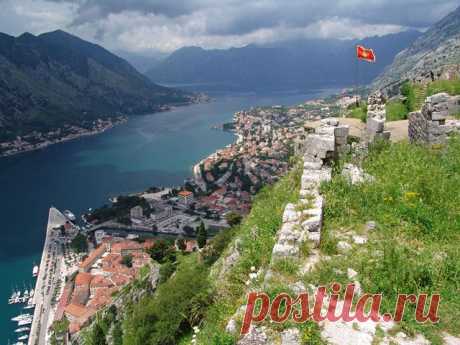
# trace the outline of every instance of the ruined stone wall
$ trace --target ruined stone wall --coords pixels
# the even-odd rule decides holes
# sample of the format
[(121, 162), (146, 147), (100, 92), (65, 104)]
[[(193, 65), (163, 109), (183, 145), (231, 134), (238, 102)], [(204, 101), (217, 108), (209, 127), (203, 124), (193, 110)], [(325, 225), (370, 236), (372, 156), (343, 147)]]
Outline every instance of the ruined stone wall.
[(386, 111), (385, 105), (386, 103), (384, 96), (379, 92), (375, 92), (368, 97), (368, 107), (367, 118), (366, 131), (368, 142), (373, 141), (378, 138), (383, 139), (390, 139), (390, 131), (385, 131)]
[(408, 133), (410, 142), (415, 143), (415, 142), (427, 144), (441, 144), (446, 142), (448, 135), (454, 132), (459, 132), (460, 124), (460, 120), (449, 120), (448, 116), (460, 113), (460, 96), (450, 96), (446, 93), (441, 93), (431, 96), (426, 99), (421, 111), (414, 112), (409, 114)]

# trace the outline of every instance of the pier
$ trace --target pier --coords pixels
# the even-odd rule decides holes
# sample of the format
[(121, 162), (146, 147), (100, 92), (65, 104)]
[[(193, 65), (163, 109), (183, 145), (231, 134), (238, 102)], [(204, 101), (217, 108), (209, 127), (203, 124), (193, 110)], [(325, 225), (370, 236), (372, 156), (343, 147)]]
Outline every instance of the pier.
[(34, 298), (35, 308), (28, 345), (44, 345), (49, 344), (47, 340), (49, 327), (52, 325), (53, 317), (53, 313), (51, 304), (53, 293), (57, 287), (61, 279), (60, 275), (61, 255), (62, 257), (61, 249), (56, 240), (58, 233), (55, 229), (65, 224), (67, 219), (60, 211), (53, 207), (50, 207), (48, 221), (46, 229), (46, 237), (35, 288), (35, 293)]

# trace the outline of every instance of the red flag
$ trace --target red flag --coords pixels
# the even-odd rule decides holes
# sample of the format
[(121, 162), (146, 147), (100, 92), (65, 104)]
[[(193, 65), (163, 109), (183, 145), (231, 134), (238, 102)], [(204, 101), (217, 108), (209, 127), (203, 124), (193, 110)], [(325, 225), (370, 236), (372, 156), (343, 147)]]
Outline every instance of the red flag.
[(357, 45), (356, 48), (357, 58), (368, 62), (374, 62), (376, 61), (376, 57), (374, 52), (373, 50), (360, 45)]

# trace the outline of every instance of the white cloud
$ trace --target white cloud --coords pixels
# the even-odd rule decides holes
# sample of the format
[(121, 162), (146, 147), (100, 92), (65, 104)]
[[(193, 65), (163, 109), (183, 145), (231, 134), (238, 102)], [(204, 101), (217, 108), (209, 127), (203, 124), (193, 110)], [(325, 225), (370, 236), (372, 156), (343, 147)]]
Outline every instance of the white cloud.
[(221, 0), (217, 1), (205, 0), (71, 0), (0, 0), (3, 11), (0, 15), (0, 31), (16, 34), (26, 31), (37, 33), (61, 28), (89, 40), (97, 42), (110, 49), (145, 53), (155, 51), (170, 52), (180, 47), (194, 45), (210, 48), (238, 47), (253, 43), (268, 43), (301, 38), (336, 38), (341, 39), (360, 38), (397, 32), (410, 27), (422, 28), (438, 20), (458, 5), (455, 0), (313, 0)]

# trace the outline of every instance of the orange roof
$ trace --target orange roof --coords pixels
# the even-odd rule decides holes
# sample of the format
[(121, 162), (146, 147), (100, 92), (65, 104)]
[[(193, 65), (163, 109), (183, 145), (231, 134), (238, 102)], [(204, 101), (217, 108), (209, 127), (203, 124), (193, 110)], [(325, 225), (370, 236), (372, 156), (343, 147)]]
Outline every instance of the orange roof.
[(80, 268), (86, 269), (93, 265), (96, 260), (101, 256), (103, 255), (106, 250), (106, 248), (105, 244), (100, 245), (98, 248), (91, 252), (89, 256), (80, 264)]
[(193, 195), (193, 193), (189, 191), (182, 191), (178, 193), (178, 195), (184, 197), (188, 197)]
[(65, 313), (77, 318), (83, 317), (87, 312), (88, 311), (86, 307), (74, 303), (70, 303), (65, 309)]
[(88, 285), (90, 284), (93, 277), (91, 274), (87, 273), (78, 273), (75, 279), (75, 285), (77, 286)]
[(111, 245), (111, 252), (114, 253), (121, 253), (121, 251), (126, 250), (140, 250), (144, 249), (144, 245), (138, 242), (127, 240), (125, 241), (117, 242)]
[(113, 285), (110, 280), (101, 275), (96, 275), (91, 282), (90, 288), (96, 288), (109, 287), (113, 286)]
[(75, 322), (71, 322), (73, 323), (70, 323), (69, 328), (69, 333), (72, 334), (79, 332), (81, 328), (79, 323)]

